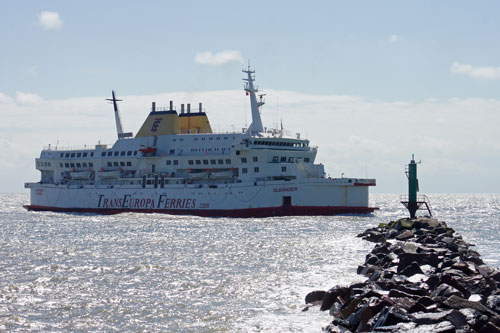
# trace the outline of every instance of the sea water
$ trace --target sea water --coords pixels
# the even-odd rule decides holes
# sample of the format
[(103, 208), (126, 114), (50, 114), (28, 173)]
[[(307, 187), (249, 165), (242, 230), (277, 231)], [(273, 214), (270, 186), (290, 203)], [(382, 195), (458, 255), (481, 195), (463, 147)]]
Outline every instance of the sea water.
[[(162, 215), (158, 214), (123, 214), (108, 216), (25, 211), (21, 206), (30, 200), (26, 194), (0, 194), (0, 331), (138, 331), (189, 332), (240, 331), (247, 332), (276, 331), (319, 332), (331, 319), (316, 306), (303, 313), (305, 295), (311, 291), (364, 280), (355, 271), (373, 245), (356, 237), (364, 229), (408, 215), (396, 195), (371, 195), (371, 205), (381, 207), (374, 214), (361, 215), (260, 218), (241, 219)], [(491, 266), (500, 267), (500, 237), (498, 219), (500, 212), (500, 195), (439, 194), (430, 196), (434, 216), (445, 221), (468, 241), (475, 244), (484, 261)]]

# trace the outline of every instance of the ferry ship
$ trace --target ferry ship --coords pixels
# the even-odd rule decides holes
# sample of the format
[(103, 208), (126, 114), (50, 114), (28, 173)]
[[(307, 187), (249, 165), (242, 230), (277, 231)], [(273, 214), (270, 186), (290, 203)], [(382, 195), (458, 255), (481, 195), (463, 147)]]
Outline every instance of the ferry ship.
[(310, 140), (287, 136), (283, 129), (268, 129), (263, 127), (260, 110), (264, 104), (264, 94), (259, 94), (255, 83), (255, 70), (245, 69), (244, 89), (250, 100), (252, 123), (240, 132), (214, 133), (200, 102), (198, 110), (191, 110), (190, 104), (182, 105), (178, 113), (171, 100), (168, 108), (157, 108), (153, 101), (151, 111), (135, 136), (131, 133), (123, 131), (116, 97), (114, 91), (110, 100), (113, 104), (118, 140), (111, 146), (99, 144), (81, 149), (74, 149), (51, 146), (44, 148), (36, 162), (36, 167), (41, 173), (41, 181), (25, 183), (25, 188), (30, 189), (30, 204), (24, 206), (27, 210), (108, 214), (127, 212), (179, 214), (224, 217), (257, 217), (303, 215), (368, 214), (378, 208), (369, 206), (369, 187), (377, 185), (375, 179), (347, 178), (327, 178), (322, 164), (315, 164), (317, 148), (310, 145)]

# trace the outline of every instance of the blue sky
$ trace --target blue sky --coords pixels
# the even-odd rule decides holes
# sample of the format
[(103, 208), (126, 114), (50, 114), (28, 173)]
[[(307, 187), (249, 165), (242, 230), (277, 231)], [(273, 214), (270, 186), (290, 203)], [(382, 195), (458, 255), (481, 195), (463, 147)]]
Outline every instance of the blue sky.
[[(124, 99), (123, 120), (135, 133), (152, 98), (173, 95), (185, 98), (203, 97), (212, 102), (209, 116), (226, 127), (249, 118), (248, 100), (234, 92), (242, 89), (241, 69), (249, 58), (257, 73), (257, 83), (268, 92), (268, 102), (263, 111), (264, 121), (275, 122), (279, 115), (293, 132), (307, 132), (311, 140), (321, 148), (319, 156), (335, 177), (341, 170), (352, 175), (378, 177), (380, 192), (399, 192), (405, 189), (404, 179), (391, 176), (415, 153), (430, 164), (426, 176), (434, 184), (428, 189), (434, 192), (500, 192), (498, 133), (500, 105), (500, 3), (496, 1), (344, 1), (182, 1), (84, 1), (3, 1), (0, 5), (0, 112), (5, 120), (0, 133), (3, 155), (0, 165), (4, 172), (17, 171), (19, 177), (1, 179), (7, 191), (20, 191), (24, 181), (37, 179), (33, 160), (43, 145), (59, 140), (73, 144), (91, 144), (99, 138), (112, 143), (114, 131), (112, 115), (107, 104), (98, 104), (114, 88)], [(349, 127), (336, 125), (338, 117), (371, 123)], [(64, 129), (56, 127), (46, 130), (35, 124), (64, 122)], [(459, 180), (472, 174), (476, 178), (461, 185)], [(52, 118), (61, 104), (65, 107), (56, 120)], [(393, 139), (386, 134), (392, 131), (398, 136)], [(374, 153), (388, 148), (383, 156)], [(366, 148), (356, 150), (360, 143)], [(331, 132), (331, 137), (319, 135)], [(22, 142), (23, 154), (18, 151)]]

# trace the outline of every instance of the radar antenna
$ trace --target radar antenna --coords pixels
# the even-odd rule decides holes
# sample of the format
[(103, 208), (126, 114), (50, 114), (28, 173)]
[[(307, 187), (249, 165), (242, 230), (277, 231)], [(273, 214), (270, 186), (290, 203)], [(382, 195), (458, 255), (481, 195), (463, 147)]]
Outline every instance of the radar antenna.
[(112, 97), (111, 99), (107, 99), (105, 100), (113, 102), (115, 118), (117, 133), (118, 139), (126, 138), (131, 137), (133, 136), (132, 132), (123, 132), (123, 130), (119, 111), (117, 102), (122, 100), (116, 98), (114, 90), (112, 90)]
[(253, 75), (255, 71), (250, 69), (250, 64), (247, 69), (242, 70), (242, 72), (247, 74), (247, 78), (242, 79), (246, 81), (244, 89), (250, 97), (252, 118), (252, 122), (248, 128), (247, 133), (259, 135), (259, 133), (264, 131), (260, 114), (260, 109), (265, 103), (263, 98), (266, 94), (259, 95), (259, 101), (257, 101), (256, 93), (258, 92), (258, 88), (254, 86), (255, 76)]

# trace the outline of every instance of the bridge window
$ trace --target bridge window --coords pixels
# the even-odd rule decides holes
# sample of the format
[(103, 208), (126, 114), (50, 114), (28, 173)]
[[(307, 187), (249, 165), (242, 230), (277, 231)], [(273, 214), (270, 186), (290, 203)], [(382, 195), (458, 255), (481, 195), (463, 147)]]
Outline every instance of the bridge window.
[(166, 163), (166, 165), (171, 165), (171, 160), (167, 160)]
[(126, 164), (128, 166), (132, 166), (132, 163), (129, 161), (127, 161)]
[(242, 173), (247, 173), (248, 172), (247, 168), (242, 168)]
[(258, 157), (257, 156), (253, 156), (253, 162), (258, 162)]
[(259, 172), (259, 167), (254, 167), (254, 172), (257, 173)]
[(101, 155), (102, 157), (106, 156), (106, 152), (102, 152)]
[(280, 161), (281, 162), (286, 162), (286, 156), (281, 156)]
[(191, 165), (193, 165), (193, 160), (188, 160), (188, 164)]
[(282, 166), (282, 172), (286, 172), (287, 170), (286, 166)]
[(307, 157), (305, 157), (304, 160), (305, 163), (308, 163), (309, 162), (309, 158)]
[(110, 167), (112, 166), (112, 162), (107, 162), (107, 166)]
[(278, 162), (279, 159), (278, 156), (273, 156), (273, 162), (276, 162), (274, 163)]
[(89, 167), (93, 167), (93, 163), (91, 162), (89, 162)]
[(76, 154), (78, 155), (75, 157), (81, 157), (81, 153), (80, 152)]
[(120, 156), (125, 156), (126, 152), (125, 151), (121, 151)]
[(246, 157), (242, 157), (241, 160), (242, 163), (247, 163), (247, 158)]
[(209, 163), (209, 161), (207, 160), (203, 160), (203, 164), (206, 165), (210, 164)]
[(225, 160), (226, 164), (231, 164), (231, 160), (229, 159), (227, 159)]

